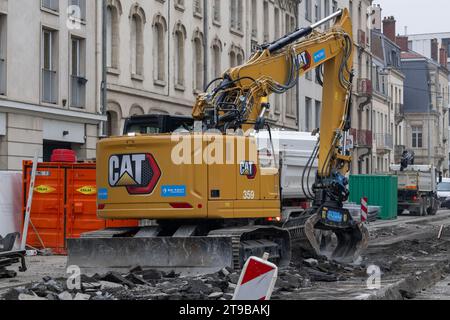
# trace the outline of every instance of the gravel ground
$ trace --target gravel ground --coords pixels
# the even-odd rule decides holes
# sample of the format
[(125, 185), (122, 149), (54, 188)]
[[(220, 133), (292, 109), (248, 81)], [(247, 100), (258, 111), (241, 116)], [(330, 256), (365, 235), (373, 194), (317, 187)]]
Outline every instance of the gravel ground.
[[(381, 290), (401, 280), (412, 276), (419, 279), (424, 272), (436, 263), (448, 263), (450, 247), (450, 231), (446, 228), (440, 241), (436, 238), (440, 225), (450, 225), (450, 211), (441, 211), (438, 216), (425, 218), (403, 217), (394, 221), (379, 221), (369, 225), (371, 236), (370, 245), (358, 265), (345, 265), (330, 261), (298, 258), (294, 260), (289, 268), (280, 270), (276, 286), (272, 298), (277, 299), (367, 299), (375, 292), (367, 287), (367, 267), (371, 265), (379, 266), (381, 273)], [(181, 277), (175, 274), (137, 268), (125, 274), (112, 272), (91, 277), (82, 276), (82, 287), (74, 290), (67, 289), (66, 273), (66, 257), (56, 256), (40, 257), (27, 257), (29, 270), (13, 279), (0, 279), (0, 295), (4, 299), (34, 300), (38, 299), (57, 300), (115, 300), (196, 300), (200, 299), (225, 300), (231, 299), (240, 275), (226, 269), (211, 275), (195, 277)], [(445, 295), (445, 280), (438, 282), (448, 275), (441, 274), (439, 278), (421, 281), (420, 286), (433, 287), (428, 295), (417, 294), (416, 287), (410, 286), (402, 293), (401, 298), (439, 297), (440, 292)]]

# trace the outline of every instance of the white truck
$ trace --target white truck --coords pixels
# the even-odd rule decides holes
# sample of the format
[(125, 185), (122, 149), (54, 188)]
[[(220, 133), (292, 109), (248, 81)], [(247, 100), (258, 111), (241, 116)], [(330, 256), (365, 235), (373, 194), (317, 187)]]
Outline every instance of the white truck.
[(282, 205), (282, 220), (285, 221), (291, 216), (297, 216), (304, 212), (304, 210), (310, 206), (311, 201), (310, 199), (313, 195), (312, 188), (315, 181), (318, 165), (317, 157), (310, 160), (317, 142), (317, 136), (313, 136), (308, 132), (273, 130), (271, 132), (273, 146), (271, 146), (269, 132), (265, 130), (261, 130), (256, 134), (260, 164), (268, 163), (275, 164), (279, 168)]
[(422, 216), (429, 215), (436, 215), (440, 205), (437, 195), (437, 175), (435, 167), (431, 165), (408, 165), (402, 172), (400, 169), (401, 165), (390, 165), (391, 173), (398, 176), (398, 213), (401, 214), (407, 210), (410, 214)]

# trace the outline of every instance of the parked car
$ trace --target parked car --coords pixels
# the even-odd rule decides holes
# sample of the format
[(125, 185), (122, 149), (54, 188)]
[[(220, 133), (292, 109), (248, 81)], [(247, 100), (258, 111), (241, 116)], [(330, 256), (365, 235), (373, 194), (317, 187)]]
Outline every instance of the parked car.
[(450, 209), (450, 178), (442, 178), (442, 182), (439, 183), (437, 187), (437, 195), (441, 202), (441, 207)]

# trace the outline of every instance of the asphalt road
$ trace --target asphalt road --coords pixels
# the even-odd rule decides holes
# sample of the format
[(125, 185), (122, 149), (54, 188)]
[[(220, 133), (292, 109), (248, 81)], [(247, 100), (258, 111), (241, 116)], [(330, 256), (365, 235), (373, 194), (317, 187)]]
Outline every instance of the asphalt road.
[[(436, 239), (438, 231), (441, 225), (445, 226), (442, 238), (450, 239), (450, 210), (442, 210), (435, 216), (420, 217), (400, 216), (397, 220), (385, 221), (377, 221), (369, 224), (369, 228), (371, 236), (367, 256), (374, 259), (385, 260), (389, 262), (397, 256), (408, 254), (408, 248), (404, 248), (402, 253), (387, 250), (386, 248), (395, 247), (399, 244), (413, 240), (422, 239)], [(287, 299), (360, 299), (374, 292), (366, 289), (367, 276), (352, 278), (346, 281), (330, 283), (316, 283), (311, 288), (286, 296)], [(0, 279), (0, 296), (9, 288), (21, 286), (29, 282), (40, 281), (45, 275), (53, 278), (66, 277), (66, 256), (38, 256), (36, 257), (27, 257), (28, 272), (20, 273), (13, 279)], [(416, 299), (450, 299), (450, 277), (446, 277), (436, 284), (432, 283), (430, 288), (418, 294)], [(437, 261), (449, 256), (447, 252), (435, 257), (431, 254), (423, 257), (413, 257), (420, 266), (421, 260), (425, 268), (429, 262)], [(403, 274), (399, 272), (395, 276), (383, 278), (382, 285), (387, 286), (402, 279)], [(411, 265), (413, 262), (405, 262), (405, 265)], [(406, 275), (410, 271), (404, 271)]]

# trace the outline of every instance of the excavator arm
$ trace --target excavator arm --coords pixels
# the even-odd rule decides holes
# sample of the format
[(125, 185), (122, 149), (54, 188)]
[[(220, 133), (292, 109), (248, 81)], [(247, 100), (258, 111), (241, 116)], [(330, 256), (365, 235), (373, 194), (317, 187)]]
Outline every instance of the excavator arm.
[[(348, 170), (348, 164), (352, 158), (339, 154), (341, 138), (344, 132), (349, 129), (349, 108), (351, 99), (352, 63), (353, 59), (352, 40), (352, 26), (347, 9), (339, 11), (310, 27), (298, 30), (270, 44), (264, 45), (252, 56), (248, 62), (225, 72), (222, 78), (217, 79), (213, 82), (221, 82), (214, 89), (198, 96), (193, 112), (194, 119), (201, 120), (205, 122), (207, 128), (229, 129), (248, 128), (253, 124), (259, 130), (270, 107), (266, 98), (272, 94), (282, 94), (295, 87), (299, 77), (307, 72), (317, 68), (323, 68), (323, 103), (321, 119), (319, 161), (319, 174), (324, 177), (329, 176), (332, 169), (339, 167), (344, 175)], [(317, 32), (316, 28), (336, 17), (335, 25), (328, 32)]]
[[(334, 232), (339, 241), (332, 256), (354, 260), (367, 245), (368, 239), (368, 231), (362, 223), (355, 222), (349, 211), (343, 208), (343, 203), (348, 199), (349, 193), (347, 187), (348, 181), (346, 177), (351, 161), (345, 143), (350, 124), (353, 54), (352, 25), (347, 8), (343, 9), (309, 27), (297, 30), (272, 43), (263, 45), (245, 64), (227, 70), (222, 77), (213, 81), (208, 87), (205, 93), (198, 96), (193, 112), (194, 119), (203, 121), (204, 129), (214, 128), (225, 132), (229, 129), (263, 129), (265, 117), (269, 110), (268, 97), (272, 94), (281, 94), (296, 87), (299, 76), (319, 67), (319, 74), (323, 73), (323, 79), (318, 78), (323, 86), (321, 121), (319, 142), (313, 152), (307, 166), (311, 165), (318, 156), (318, 171), (315, 184), (310, 191), (310, 186), (303, 186), (313, 203), (313, 207), (309, 211), (311, 216), (305, 223), (304, 236), (316, 254), (321, 254), (320, 245), (332, 240), (317, 239), (317, 229)], [(316, 29), (334, 19), (334, 25), (327, 31), (323, 32)], [(215, 82), (219, 83), (212, 90), (208, 90)]]

